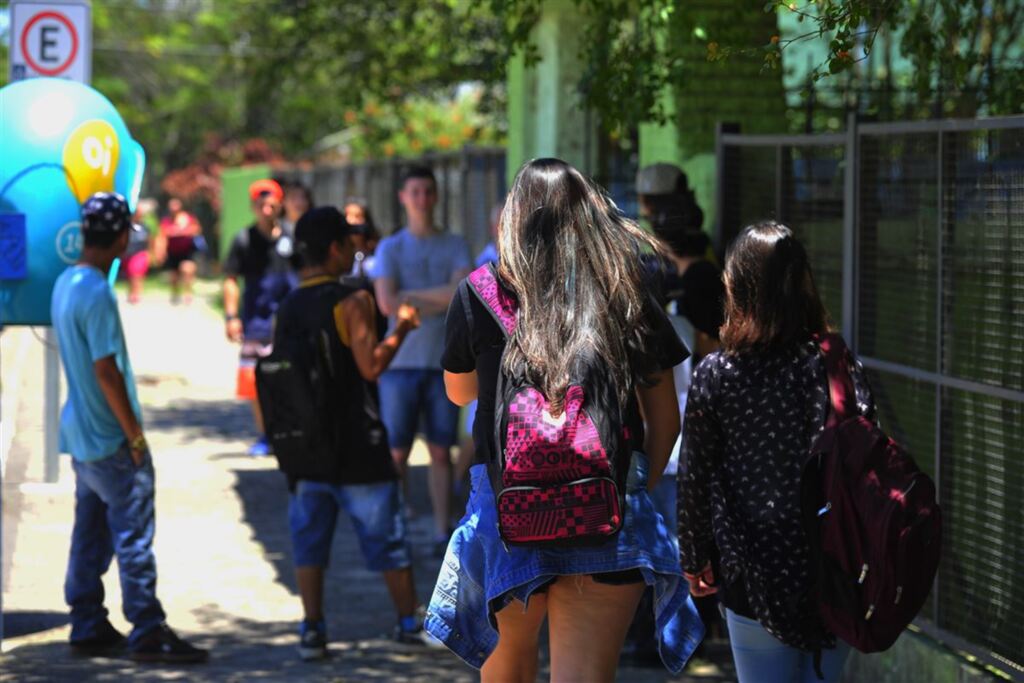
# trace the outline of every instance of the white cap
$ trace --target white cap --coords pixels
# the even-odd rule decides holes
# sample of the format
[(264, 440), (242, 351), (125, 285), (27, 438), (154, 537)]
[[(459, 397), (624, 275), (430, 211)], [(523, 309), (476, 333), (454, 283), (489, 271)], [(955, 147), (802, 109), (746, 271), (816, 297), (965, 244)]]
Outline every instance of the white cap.
[(638, 171), (636, 178), (636, 190), (639, 195), (659, 195), (672, 194), (678, 191), (678, 185), (679, 179), (683, 174), (682, 170), (676, 165), (668, 163), (658, 163), (646, 166)]

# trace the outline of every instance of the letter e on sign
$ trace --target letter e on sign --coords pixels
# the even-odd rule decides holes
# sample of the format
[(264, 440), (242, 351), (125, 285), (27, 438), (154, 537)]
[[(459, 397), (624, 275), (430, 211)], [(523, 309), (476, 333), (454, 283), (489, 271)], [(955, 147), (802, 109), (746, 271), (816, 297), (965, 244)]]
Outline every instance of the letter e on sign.
[(57, 77), (88, 83), (90, 78), (91, 62), (91, 20), (89, 3), (85, 0), (51, 0), (47, 2), (28, 0), (14, 0), (11, 4), (11, 80), (36, 77)]

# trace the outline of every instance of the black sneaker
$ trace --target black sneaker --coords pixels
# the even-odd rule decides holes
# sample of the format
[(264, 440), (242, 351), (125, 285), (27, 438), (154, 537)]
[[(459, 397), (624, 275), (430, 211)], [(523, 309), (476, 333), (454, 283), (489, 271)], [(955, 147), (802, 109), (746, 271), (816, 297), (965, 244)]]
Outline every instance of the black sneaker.
[(100, 657), (117, 655), (122, 653), (128, 640), (106, 620), (97, 629), (96, 634), (88, 638), (70, 641), (69, 645), (73, 655), (79, 657)]
[(309, 661), (328, 657), (326, 630), (324, 622), (313, 622), (303, 621), (300, 626), (300, 642), (298, 648), (301, 660)]
[(197, 663), (206, 661), (209, 656), (209, 652), (191, 645), (177, 636), (166, 624), (162, 624), (141, 638), (137, 644), (131, 648), (129, 655), (130, 659), (139, 662), (177, 663)]

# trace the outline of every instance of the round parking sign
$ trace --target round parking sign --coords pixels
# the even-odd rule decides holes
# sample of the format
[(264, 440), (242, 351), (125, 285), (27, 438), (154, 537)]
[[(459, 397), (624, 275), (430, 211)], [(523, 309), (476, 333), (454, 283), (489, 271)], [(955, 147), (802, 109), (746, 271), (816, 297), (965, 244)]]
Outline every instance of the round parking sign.
[(21, 34), (21, 52), (27, 64), (36, 72), (45, 76), (57, 76), (64, 72), (74, 61), (79, 49), (79, 38), (74, 24), (62, 13), (55, 11), (45, 11), (37, 14), (26, 24)]

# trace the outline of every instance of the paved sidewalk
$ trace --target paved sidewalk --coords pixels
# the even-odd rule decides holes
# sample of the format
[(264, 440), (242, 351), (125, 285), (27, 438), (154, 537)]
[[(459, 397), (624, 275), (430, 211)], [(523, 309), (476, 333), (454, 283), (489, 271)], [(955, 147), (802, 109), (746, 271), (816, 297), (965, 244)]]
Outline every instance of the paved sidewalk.
[[(67, 457), (62, 457), (61, 477), (56, 484), (42, 484), (41, 388), (42, 346), (27, 328), (6, 329), (0, 346), (5, 408), (13, 392), (18, 396), (16, 415), (4, 412), (5, 432), (16, 422), (3, 483), (3, 601), (5, 638), (0, 657), (0, 680), (41, 681), (185, 680), (189, 681), (310, 680), (387, 680), (473, 681), (479, 676), (446, 651), (426, 651), (392, 643), (388, 636), (396, 620), (379, 575), (366, 571), (348, 521), (342, 519), (336, 535), (326, 597), (332, 658), (322, 663), (303, 663), (297, 659), (295, 627), (301, 612), (293, 575), (286, 521), (287, 490), (272, 458), (255, 459), (244, 455), (253, 431), (249, 407), (232, 399), (237, 349), (224, 340), (220, 318), (205, 302), (213, 287), (208, 283), (191, 306), (173, 306), (156, 293), (137, 306), (121, 307), (157, 473), (157, 555), (160, 594), (172, 628), (213, 652), (210, 663), (189, 668), (137, 666), (126, 660), (81, 660), (70, 657), (66, 643), (69, 630), (62, 589), (72, 521), (73, 478)], [(425, 492), (425, 452), (416, 452), (413, 459), (412, 504), (418, 514), (412, 525), (419, 599), (428, 600), (439, 562), (430, 556), (428, 504)], [(661, 672), (623, 669), (620, 681), (730, 680), (708, 665), (700, 678), (670, 677)], [(121, 613), (116, 560), (105, 582), (112, 623), (125, 631), (128, 627)]]

